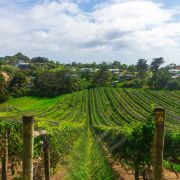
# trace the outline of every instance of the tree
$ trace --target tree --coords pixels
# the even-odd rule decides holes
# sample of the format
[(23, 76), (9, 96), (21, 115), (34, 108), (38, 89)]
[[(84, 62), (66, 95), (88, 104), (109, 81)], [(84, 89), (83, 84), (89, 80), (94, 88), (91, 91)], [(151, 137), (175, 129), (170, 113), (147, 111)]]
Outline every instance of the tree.
[(147, 60), (143, 59), (139, 59), (137, 63), (137, 69), (138, 75), (141, 79), (145, 79), (147, 75), (148, 65), (147, 64)]
[(126, 64), (122, 64), (120, 68), (120, 69), (125, 70), (126, 70), (128, 66)]
[(96, 73), (94, 76), (93, 81), (94, 85), (97, 86), (103, 86), (108, 84), (112, 77), (112, 75), (107, 69), (107, 67), (102, 65), (101, 69), (97, 72)]
[(29, 82), (28, 84), (28, 79), (25, 75), (24, 73), (17, 71), (19, 72), (16, 72), (14, 76), (11, 80), (9, 84), (9, 91), (11, 95), (15, 97), (19, 97), (22, 96), (27, 95), (27, 94), (29, 90), (28, 86)]
[(132, 75), (136, 75), (135, 74), (137, 71), (137, 66), (135, 65), (129, 65), (128, 68), (127, 68), (130, 73), (132, 73)]
[(48, 58), (37, 56), (39, 57), (35, 57), (31, 59), (32, 62), (39, 63), (46, 63), (50, 60)]
[(108, 70), (109, 66), (106, 62), (103, 61), (100, 65), (99, 63), (99, 68), (104, 71)]
[(159, 70), (158, 71), (155, 75), (151, 76), (153, 77), (149, 80), (149, 84), (151, 88), (156, 89), (161, 89), (166, 88), (168, 83), (171, 79), (171, 75), (166, 68), (162, 68)]
[(27, 62), (28, 60), (29, 62), (29, 57), (25, 55), (20, 52), (19, 52), (13, 56), (18, 60), (22, 60)]
[(77, 76), (77, 74), (75, 74), (71, 71), (67, 70), (61, 70), (59, 71), (52, 72), (48, 71), (44, 71), (38, 74), (35, 82), (35, 86), (33, 91), (34, 95), (41, 96), (50, 97), (54, 97), (64, 93), (71, 92), (79, 90), (79, 80)]
[(121, 63), (118, 61), (113, 61), (112, 66), (113, 69), (120, 69), (121, 67)]
[(6, 58), (0, 57), (0, 66), (3, 65), (5, 65), (7, 63), (5, 59)]
[(9, 95), (8, 94), (6, 87), (7, 85), (3, 76), (0, 74), (0, 103), (5, 102), (7, 100)]
[(158, 72), (159, 68), (161, 65), (162, 64), (164, 63), (164, 59), (161, 57), (157, 58), (154, 58), (152, 62), (151, 63), (151, 69), (154, 74), (156, 74)]
[(22, 60), (26, 62), (27, 62), (29, 61), (29, 57), (28, 57), (20, 52), (18, 52), (18, 53), (12, 56), (7, 56), (5, 57), (9, 64), (15, 65), (16, 64), (18, 60)]

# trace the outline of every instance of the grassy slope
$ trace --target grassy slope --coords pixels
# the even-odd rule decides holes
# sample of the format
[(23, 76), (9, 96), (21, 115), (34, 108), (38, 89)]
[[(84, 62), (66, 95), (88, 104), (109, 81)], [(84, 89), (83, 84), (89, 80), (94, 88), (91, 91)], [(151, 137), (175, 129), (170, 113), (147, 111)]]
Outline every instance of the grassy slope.
[(7, 107), (12, 106), (18, 109), (18, 110), (25, 111), (27, 110), (31, 111), (35, 110), (39, 108), (43, 108), (43, 106), (50, 106), (54, 104), (61, 98), (62, 98), (61, 96), (59, 97), (50, 99), (48, 98), (44, 98), (40, 99), (42, 98), (29, 97), (13, 98), (9, 100), (5, 103), (0, 105), (0, 108), (4, 107), (2, 106)]

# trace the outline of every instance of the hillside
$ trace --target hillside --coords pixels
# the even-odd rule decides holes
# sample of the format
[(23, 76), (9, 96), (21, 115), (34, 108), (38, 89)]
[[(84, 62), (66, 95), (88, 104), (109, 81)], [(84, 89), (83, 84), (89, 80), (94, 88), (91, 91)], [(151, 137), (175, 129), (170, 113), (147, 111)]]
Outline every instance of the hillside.
[[(13, 120), (20, 121), (20, 120), (24, 114), (33, 114), (36, 120), (36, 129), (46, 129), (51, 138), (51, 147), (53, 151), (52, 158), (57, 159), (52, 166), (55, 167), (58, 163), (63, 164), (64, 161), (68, 164), (66, 172), (67, 179), (77, 179), (81, 178), (86, 179), (115, 179), (112, 168), (107, 161), (101, 145), (102, 140), (110, 135), (109, 139), (115, 137), (115, 134), (109, 132), (123, 132), (128, 128), (133, 127), (133, 123), (145, 124), (152, 113), (153, 108), (160, 105), (166, 109), (166, 120), (165, 124), (166, 128), (166, 133), (177, 132), (180, 128), (179, 118), (180, 116), (180, 91), (159, 91), (112, 88), (97, 88), (86, 90), (64, 95), (51, 99), (45, 98), (25, 97), (14, 99), (9, 99), (6, 103), (0, 104), (0, 116), (1, 120)], [(118, 141), (114, 142), (113, 147), (118, 146)], [(58, 158), (62, 160), (59, 161)]]

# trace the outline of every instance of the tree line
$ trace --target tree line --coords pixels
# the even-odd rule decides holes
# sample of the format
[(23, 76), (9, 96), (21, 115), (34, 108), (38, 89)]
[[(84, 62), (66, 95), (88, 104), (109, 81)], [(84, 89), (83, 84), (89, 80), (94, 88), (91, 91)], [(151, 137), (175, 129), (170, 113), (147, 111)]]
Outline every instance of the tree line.
[[(150, 65), (148, 64), (146, 59), (139, 59), (136, 65), (129, 65), (123, 64), (119, 61), (114, 61), (110, 63), (104, 62), (98, 64), (94, 63), (87, 63), (85, 64), (73, 62), (70, 64), (60, 64), (59, 62), (55, 62), (44, 57), (38, 57), (30, 58), (20, 53), (15, 54), (17, 55), (11, 56), (0, 57), (0, 72), (5, 72), (9, 75), (9, 80), (5, 80), (2, 73), (0, 73), (0, 102), (3, 102), (7, 100), (9, 96), (18, 97), (28, 95), (40, 96), (49, 97), (54, 97), (66, 93), (80, 90), (86, 88), (98, 87), (103, 86), (109, 86), (113, 84), (115, 86), (120, 86), (126, 88), (139, 88), (162, 89), (180, 89), (180, 78), (173, 79), (172, 76), (168, 70), (172, 68), (170, 65), (163, 67), (161, 67), (165, 60), (161, 57), (153, 59)], [(18, 60), (22, 60), (30, 64), (31, 68), (29, 69), (20, 69), (14, 66), (18, 61)], [(120, 76), (120, 72), (124, 76), (131, 75), (131, 78), (120, 81)], [(97, 70), (92, 72), (90, 71), (85, 71), (81, 72), (81, 68), (86, 68)], [(112, 69), (119, 69), (119, 74), (115, 73), (108, 71)]]

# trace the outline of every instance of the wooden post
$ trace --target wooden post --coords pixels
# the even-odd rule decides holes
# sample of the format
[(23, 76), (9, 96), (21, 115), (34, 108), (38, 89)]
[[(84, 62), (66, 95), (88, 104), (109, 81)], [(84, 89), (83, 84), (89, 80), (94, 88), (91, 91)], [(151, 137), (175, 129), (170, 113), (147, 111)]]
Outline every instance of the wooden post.
[(3, 146), (3, 150), (2, 165), (2, 180), (7, 180), (7, 176), (8, 162), (8, 133), (6, 130)]
[(155, 129), (153, 145), (153, 157), (152, 155), (153, 161), (153, 180), (162, 180), (163, 178), (163, 158), (164, 140), (164, 131), (165, 113), (165, 109), (163, 108), (156, 108), (154, 109), (155, 121)]
[(43, 145), (44, 157), (44, 161), (45, 175), (45, 180), (50, 180), (50, 164), (49, 153), (49, 149), (48, 144), (47, 137), (45, 134), (43, 137)]
[(33, 116), (23, 116), (23, 180), (33, 180), (33, 156), (34, 138), (33, 136), (34, 132), (34, 121)]

